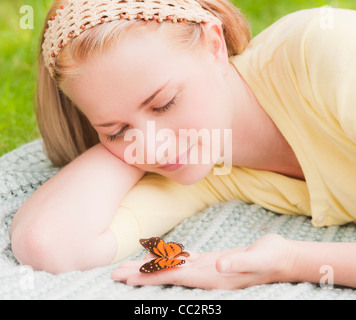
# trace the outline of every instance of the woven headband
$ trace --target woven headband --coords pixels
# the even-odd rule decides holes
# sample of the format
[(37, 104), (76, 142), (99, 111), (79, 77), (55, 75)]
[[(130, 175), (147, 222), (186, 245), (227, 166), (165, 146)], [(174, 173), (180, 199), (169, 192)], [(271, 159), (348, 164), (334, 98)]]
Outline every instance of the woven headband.
[(82, 32), (102, 23), (123, 19), (132, 20), (136, 19), (153, 20), (160, 22), (164, 21), (179, 22), (189, 21), (198, 23), (210, 21), (214, 21), (221, 24), (220, 20), (194, 0), (70, 0), (66, 6), (62, 6), (57, 11), (56, 16), (52, 16), (48, 23), (48, 27), (45, 31), (44, 40), (42, 47), (45, 64), (53, 78), (54, 72), (53, 68), (56, 58), (71, 39), (79, 36)]

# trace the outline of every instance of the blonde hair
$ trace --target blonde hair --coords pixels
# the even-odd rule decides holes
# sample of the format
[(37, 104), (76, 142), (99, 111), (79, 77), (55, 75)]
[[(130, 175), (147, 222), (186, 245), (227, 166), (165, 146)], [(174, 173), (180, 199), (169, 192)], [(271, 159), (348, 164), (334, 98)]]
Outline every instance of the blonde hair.
[[(181, 23), (177, 24), (138, 20), (118, 20), (96, 26), (88, 30), (79, 37), (72, 40), (65, 48), (57, 58), (53, 68), (55, 73), (54, 81), (45, 65), (41, 49), (39, 54), (36, 115), (38, 124), (43, 140), (46, 154), (55, 167), (63, 167), (72, 161), (78, 156), (99, 142), (98, 135), (85, 116), (62, 91), (63, 83), (69, 77), (75, 77), (79, 64), (94, 56), (105, 52), (113, 46), (124, 37), (129, 35), (132, 29), (137, 33), (157, 30), (161, 28), (167, 31), (172, 42), (187, 50), (193, 50), (199, 47), (203, 28), (202, 24), (192, 23)], [(229, 57), (240, 54), (245, 50), (251, 38), (251, 33), (248, 22), (238, 9), (228, 0), (197, 0), (204, 8), (212, 13), (221, 20)], [(44, 40), (44, 34), (48, 19), (56, 14), (56, 10), (67, 4), (68, 0), (55, 0), (50, 9), (45, 20), (46, 24), (42, 33), (41, 46)]]

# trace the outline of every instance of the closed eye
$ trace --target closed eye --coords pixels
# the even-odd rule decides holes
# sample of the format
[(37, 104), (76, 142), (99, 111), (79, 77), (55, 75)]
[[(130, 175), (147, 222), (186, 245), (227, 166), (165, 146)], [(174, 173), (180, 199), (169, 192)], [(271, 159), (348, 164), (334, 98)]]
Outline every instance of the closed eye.
[(117, 134), (110, 136), (109, 135), (107, 139), (111, 142), (112, 142), (118, 139), (122, 136), (126, 129), (127, 129), (128, 125), (125, 125)]
[[(174, 106), (179, 99), (181, 94), (181, 90), (173, 99), (164, 106), (159, 108), (154, 108), (153, 111), (157, 113), (162, 113), (166, 112)], [(108, 141), (113, 142), (121, 138), (126, 130), (129, 126), (130, 125), (126, 125), (122, 127), (117, 134), (110, 136), (107, 137)]]
[(156, 108), (152, 110), (158, 113), (166, 112), (168, 110), (174, 105), (175, 105), (176, 101), (176, 97), (178, 96), (175, 96), (169, 103), (162, 107), (160, 108)]

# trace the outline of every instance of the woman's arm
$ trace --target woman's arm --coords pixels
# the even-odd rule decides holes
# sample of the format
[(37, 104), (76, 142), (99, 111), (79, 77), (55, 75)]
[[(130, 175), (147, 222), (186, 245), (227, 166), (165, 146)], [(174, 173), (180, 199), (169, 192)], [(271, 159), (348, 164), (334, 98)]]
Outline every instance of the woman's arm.
[(327, 283), (330, 285), (341, 285), (356, 288), (356, 243), (330, 243), (308, 242), (303, 242), (291, 241), (295, 250), (295, 261), (290, 271), (291, 280), (299, 282)]
[(178, 268), (155, 273), (155, 276), (140, 273), (139, 268), (144, 261), (131, 261), (125, 262), (112, 274), (112, 278), (117, 281), (124, 281), (132, 285), (156, 285), (173, 284), (206, 289), (239, 289), (262, 284), (284, 282), (308, 282), (332, 285), (342, 285), (356, 288), (356, 243), (325, 243), (292, 241), (275, 234), (269, 234), (259, 239), (247, 248), (239, 248), (222, 251), (202, 253), (204, 254), (191, 253), (191, 257), (187, 259), (186, 264)]
[(19, 210), (16, 214), (11, 227), (12, 247), (14, 253), (20, 262), (30, 265), (35, 268), (57, 273), (58, 272), (90, 268), (109, 264), (115, 256), (116, 248), (116, 242), (114, 236), (109, 228), (121, 200), (126, 194), (143, 176), (144, 172), (126, 164), (112, 154), (99, 144), (83, 154), (67, 166), (35, 192)]
[(48, 271), (54, 273), (88, 269), (116, 262), (127, 257), (139, 248), (139, 238), (162, 235), (170, 230), (184, 219), (216, 202), (233, 198), (233, 194), (227, 193), (224, 198), (219, 198), (210, 182), (204, 180), (193, 185), (184, 186), (158, 174), (147, 174), (126, 164), (107, 151), (102, 145), (98, 145), (80, 156), (35, 192), (16, 214), (11, 227), (12, 248), (16, 257), (21, 263), (30, 265), (34, 268)]

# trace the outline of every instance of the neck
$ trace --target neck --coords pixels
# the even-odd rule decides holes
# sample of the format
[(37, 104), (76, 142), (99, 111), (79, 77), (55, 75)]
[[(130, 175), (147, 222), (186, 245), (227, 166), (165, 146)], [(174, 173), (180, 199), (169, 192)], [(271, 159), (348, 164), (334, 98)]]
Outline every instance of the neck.
[(234, 103), (234, 111), (232, 128), (233, 134), (233, 150), (232, 155), (233, 165), (247, 168), (271, 171), (276, 172), (299, 179), (305, 179), (297, 159), (292, 149), (282, 134), (272, 120), (264, 110), (258, 101), (254, 93), (232, 64), (230, 70), (228, 77), (229, 84)]

